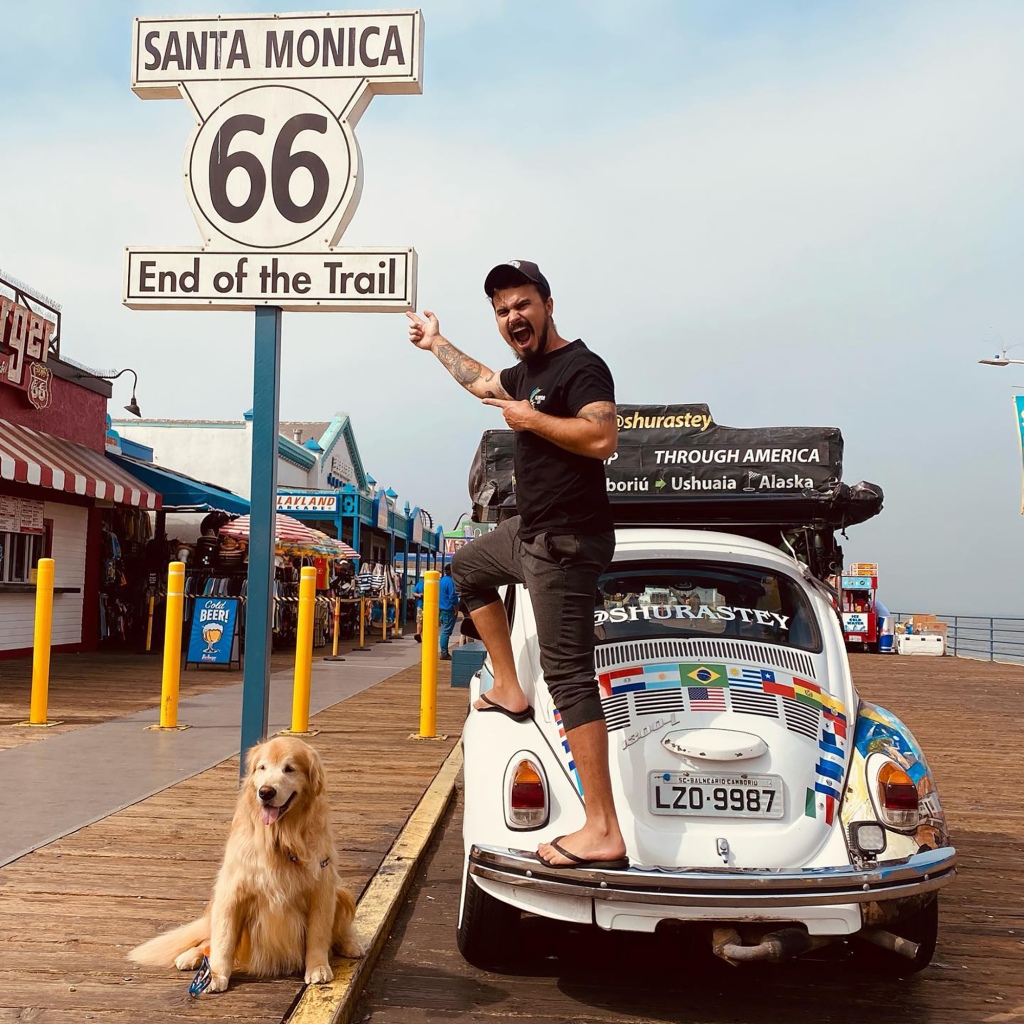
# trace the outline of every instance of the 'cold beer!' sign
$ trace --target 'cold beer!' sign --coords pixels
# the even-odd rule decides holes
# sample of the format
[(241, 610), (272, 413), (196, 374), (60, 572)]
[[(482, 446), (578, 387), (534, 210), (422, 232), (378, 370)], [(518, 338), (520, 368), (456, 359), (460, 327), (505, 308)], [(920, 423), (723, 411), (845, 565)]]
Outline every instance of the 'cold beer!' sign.
[(129, 248), (125, 260), (124, 303), (132, 308), (251, 309), (264, 304), (294, 310), (401, 312), (415, 307), (416, 259), (415, 249), (344, 249), (336, 247), (356, 208), (361, 190), (361, 158), (353, 129), (375, 93), (421, 93), (422, 18), (418, 10), (403, 11), (135, 19), (131, 87), (142, 99), (183, 98), (198, 121), (184, 160), (184, 189), (204, 241), (203, 248)]

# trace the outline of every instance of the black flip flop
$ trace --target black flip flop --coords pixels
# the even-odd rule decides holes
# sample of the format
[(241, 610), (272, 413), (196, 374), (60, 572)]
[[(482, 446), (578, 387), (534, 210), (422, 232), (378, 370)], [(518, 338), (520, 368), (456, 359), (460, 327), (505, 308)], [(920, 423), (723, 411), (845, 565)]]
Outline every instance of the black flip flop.
[(587, 860), (572, 853), (561, 846), (560, 841), (565, 839), (564, 834), (549, 842), (550, 846), (556, 850), (559, 854), (568, 859), (571, 863), (567, 864), (555, 864), (547, 861), (537, 853), (537, 858), (541, 863), (552, 869), (575, 868), (583, 868), (607, 870), (629, 870), (630, 862), (628, 856), (612, 860)]
[(525, 722), (531, 720), (534, 716), (534, 709), (530, 706), (520, 712), (513, 712), (490, 699), (486, 693), (482, 693), (479, 698), (490, 706), (486, 708), (475, 708), (475, 710), (481, 713), (492, 712), (497, 712), (505, 715), (514, 721), (519, 722)]

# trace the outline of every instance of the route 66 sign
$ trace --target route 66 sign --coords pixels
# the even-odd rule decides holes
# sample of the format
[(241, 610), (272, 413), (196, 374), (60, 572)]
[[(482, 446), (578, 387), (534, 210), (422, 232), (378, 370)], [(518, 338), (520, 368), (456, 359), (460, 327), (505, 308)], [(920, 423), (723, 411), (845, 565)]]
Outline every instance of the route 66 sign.
[(341, 249), (337, 244), (354, 213), (361, 193), (361, 158), (353, 129), (375, 93), (421, 93), (423, 22), (418, 10), (134, 19), (132, 88), (141, 98), (183, 98), (190, 106), (198, 122), (184, 153), (184, 188), (205, 245), (201, 248), (127, 249), (123, 300), (130, 308), (251, 308), (269, 304), (290, 310), (401, 311), (415, 307), (416, 255), (414, 249)]

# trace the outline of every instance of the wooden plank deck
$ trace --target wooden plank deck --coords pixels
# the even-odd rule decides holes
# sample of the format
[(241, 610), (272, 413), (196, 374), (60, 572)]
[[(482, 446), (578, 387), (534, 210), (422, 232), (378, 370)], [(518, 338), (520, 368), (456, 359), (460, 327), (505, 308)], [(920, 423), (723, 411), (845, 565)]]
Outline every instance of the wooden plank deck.
[[(78, 654), (54, 654), (51, 660), (48, 719), (62, 723), (49, 729), (11, 727), (28, 718), (32, 675), (32, 658), (0, 659), (0, 750), (38, 741), (43, 738), (160, 706), (162, 658), (159, 654), (103, 652)], [(193, 667), (180, 673), (180, 696), (182, 700), (222, 687), (242, 683), (241, 670), (199, 669)], [(282, 649), (272, 654), (271, 673), (294, 671), (294, 650)], [(340, 642), (339, 653), (343, 656), (351, 652), (352, 642)], [(329, 647), (314, 650), (315, 659), (332, 653)], [(373, 658), (373, 653), (356, 653), (353, 658)], [(368, 638), (367, 645), (372, 645), (376, 638)]]
[(734, 968), (713, 957), (703, 943), (699, 948), (661, 936), (628, 936), (621, 940), (592, 930), (571, 932), (536, 921), (524, 940), (551, 954), (515, 976), (480, 971), (463, 962), (454, 944), (461, 876), (461, 806), (457, 808), (412, 894), (353, 1019), (378, 1024), (431, 1024), (448, 1019), (488, 1024), (509, 1020), (582, 1024), (685, 1021), (689, 1024), (792, 1024), (803, 1021), (844, 1024), (883, 1020), (917, 1024), (1024, 1024), (1024, 828), (1018, 772), (1024, 715), (1024, 668), (957, 659), (856, 655), (851, 662), (862, 697), (882, 704), (904, 719), (923, 746), (934, 773), (960, 857), (960, 876), (943, 892), (939, 947), (931, 966), (917, 978), (873, 981), (854, 963), (823, 953), (786, 964)]
[[(186, 995), (191, 974), (138, 968), (124, 958), (128, 949), (159, 931), (198, 916), (207, 900), (221, 856), (237, 790), (237, 757), (33, 853), (0, 870), (0, 1022), (31, 1021), (41, 1024), (167, 1024), (188, 1020), (280, 1022), (302, 990), (300, 978), (253, 982), (240, 978), (224, 996), (196, 1001)], [(449, 664), (440, 664), (437, 730), (449, 734), (447, 740), (415, 741), (407, 738), (418, 726), (419, 668), (411, 668), (314, 717), (312, 726), (322, 731), (312, 739), (327, 768), (342, 875), (356, 895), (362, 891), (459, 735), (467, 704), (467, 691), (449, 688)], [(94, 680), (94, 694), (103, 688)]]

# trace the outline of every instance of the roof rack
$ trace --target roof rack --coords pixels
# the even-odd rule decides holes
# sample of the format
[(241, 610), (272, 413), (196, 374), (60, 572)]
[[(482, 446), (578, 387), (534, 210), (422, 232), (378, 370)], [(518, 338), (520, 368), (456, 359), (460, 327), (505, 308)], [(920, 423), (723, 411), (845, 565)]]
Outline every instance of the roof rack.
[[(821, 577), (842, 571), (842, 552), (835, 543), (834, 532), (871, 518), (882, 509), (883, 493), (876, 484), (862, 483), (851, 486), (842, 483), (843, 438), (837, 427), (782, 427), (736, 428), (716, 424), (707, 405), (618, 405), (619, 444), (616, 454), (605, 463), (606, 485), (616, 525), (674, 525), (739, 533), (793, 550)], [(483, 435), (470, 473), (470, 493), (477, 522), (495, 522), (514, 514), (513, 431), (488, 431)]]

